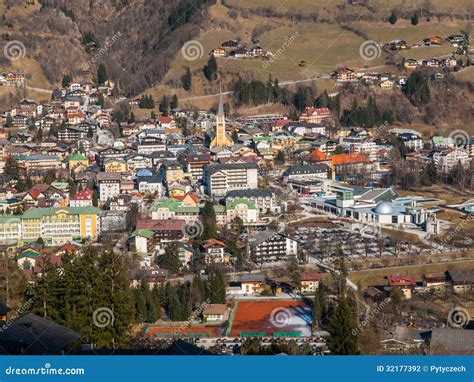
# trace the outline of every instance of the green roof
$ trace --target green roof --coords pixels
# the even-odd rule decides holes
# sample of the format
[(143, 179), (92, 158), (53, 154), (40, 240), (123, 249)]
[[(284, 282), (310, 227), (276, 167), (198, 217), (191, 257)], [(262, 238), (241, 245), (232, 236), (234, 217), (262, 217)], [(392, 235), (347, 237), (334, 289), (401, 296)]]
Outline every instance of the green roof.
[(39, 256), (39, 253), (35, 251), (31, 250), (27, 250), (17, 255), (16, 258), (17, 260), (23, 258), (27, 257), (28, 258), (33, 258), (33, 259)]
[(51, 185), (57, 189), (62, 190), (66, 190), (69, 186), (70, 185), (66, 182), (52, 182)]
[(135, 230), (131, 235), (131, 237), (138, 237), (136, 236), (144, 237), (148, 239), (154, 236), (154, 232), (146, 229)]
[(235, 208), (238, 204), (243, 204), (247, 205), (249, 209), (256, 209), (255, 202), (252, 201), (248, 199), (242, 198), (237, 198), (231, 201), (226, 204), (226, 208), (227, 210), (231, 210)]
[(263, 136), (259, 137), (254, 137), (251, 139), (255, 142), (263, 142), (272, 141), (274, 139), (273, 136)]
[(214, 205), (213, 207), (215, 212), (218, 213), (225, 213), (226, 211), (226, 207), (222, 205)]
[(86, 207), (67, 207), (63, 208), (59, 207), (53, 208), (32, 208), (26, 211), (23, 215), (23, 219), (37, 219), (41, 218), (45, 216), (51, 216), (55, 215), (59, 211), (66, 211), (70, 215), (97, 215), (100, 213), (100, 209), (92, 206), (88, 206)]
[(89, 159), (85, 156), (77, 153), (70, 156), (69, 160), (71, 161), (72, 160), (79, 161), (79, 160), (83, 161), (87, 161)]
[(0, 224), (15, 223), (20, 223), (21, 221), (21, 216), (9, 215), (0, 215)]
[(159, 201), (153, 206), (153, 211), (155, 211), (160, 208), (166, 208), (173, 212), (178, 213), (180, 212), (185, 213), (199, 213), (199, 207), (185, 207), (181, 206), (182, 202), (176, 199), (172, 198), (168, 198), (166, 199), (157, 200)]

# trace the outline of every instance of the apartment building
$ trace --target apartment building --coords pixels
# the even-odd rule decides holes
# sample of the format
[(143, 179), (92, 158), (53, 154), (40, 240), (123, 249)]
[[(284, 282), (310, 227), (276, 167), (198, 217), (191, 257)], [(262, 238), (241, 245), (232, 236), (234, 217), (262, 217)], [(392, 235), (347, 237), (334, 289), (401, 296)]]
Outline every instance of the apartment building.
[(94, 207), (70, 207), (60, 208), (32, 208), (26, 211), (23, 215), (13, 216), (2, 216), (0, 219), (0, 242), (5, 243), (29, 243), (34, 242), (40, 237), (48, 244), (56, 245), (75, 240), (79, 240), (89, 238), (95, 240), (100, 232), (100, 227), (98, 218), (99, 214), (99, 209)]
[(234, 190), (227, 193), (226, 202), (233, 201), (237, 199), (244, 198), (254, 202), (260, 214), (264, 214), (270, 212), (280, 212), (280, 207), (276, 204), (275, 194), (271, 190), (263, 189), (253, 189), (251, 190)]
[(459, 162), (462, 166), (467, 167), (470, 160), (468, 151), (463, 149), (457, 148), (450, 149), (439, 151), (433, 153), (433, 161), (437, 167), (438, 171), (443, 173), (447, 173), (451, 171)]
[(192, 153), (185, 156), (186, 166), (186, 171), (191, 174), (192, 178), (194, 182), (202, 181), (204, 176), (204, 167), (210, 163), (210, 156), (207, 154), (200, 154)]
[(370, 139), (361, 137), (353, 137), (350, 136), (346, 137), (340, 137), (340, 145), (350, 153), (364, 154), (369, 160), (374, 161), (378, 160), (378, 149), (376, 143)]
[(61, 166), (61, 162), (59, 157), (51, 155), (34, 154), (36, 155), (21, 155), (16, 157), (17, 160), (20, 166), (21, 167), (25, 168), (28, 173), (33, 172), (43, 172), (53, 170), (58, 170)]
[(99, 198), (102, 203), (120, 194), (120, 187), (122, 178), (121, 173), (111, 172), (107, 173), (105, 172), (101, 172), (96, 174), (96, 180), (98, 184), (99, 190)]
[(221, 164), (209, 165), (205, 167), (205, 173), (206, 191), (208, 195), (215, 196), (225, 196), (229, 191), (236, 190), (241, 190), (254, 189), (258, 188), (258, 168), (256, 164), (250, 163), (230, 163), (228, 164)]
[(286, 261), (291, 257), (297, 255), (298, 244), (297, 241), (283, 235), (275, 231), (267, 230), (268, 231), (258, 232), (253, 236), (249, 238), (247, 245), (247, 254), (252, 261), (259, 264), (282, 261)]

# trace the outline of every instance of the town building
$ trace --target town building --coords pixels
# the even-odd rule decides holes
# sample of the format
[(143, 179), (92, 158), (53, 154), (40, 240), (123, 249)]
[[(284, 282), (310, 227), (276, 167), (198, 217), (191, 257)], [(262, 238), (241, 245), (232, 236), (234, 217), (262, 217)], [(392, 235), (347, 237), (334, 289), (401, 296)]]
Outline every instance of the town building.
[(260, 264), (283, 261), (286, 261), (293, 257), (297, 256), (298, 243), (297, 241), (277, 232), (270, 230), (259, 232), (248, 238), (247, 249), (247, 256), (255, 263)]
[(258, 168), (256, 164), (248, 163), (233, 163), (229, 164), (216, 164), (205, 166), (205, 182), (207, 194), (213, 196), (225, 196), (230, 191), (236, 190), (257, 189), (258, 187)]

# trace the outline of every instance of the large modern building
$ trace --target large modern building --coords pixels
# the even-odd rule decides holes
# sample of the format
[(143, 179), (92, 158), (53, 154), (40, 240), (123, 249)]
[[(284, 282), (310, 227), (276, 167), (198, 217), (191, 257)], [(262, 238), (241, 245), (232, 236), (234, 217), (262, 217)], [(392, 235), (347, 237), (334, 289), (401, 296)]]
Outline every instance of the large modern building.
[(0, 220), (0, 242), (6, 244), (35, 242), (40, 236), (45, 243), (55, 245), (75, 240), (79, 240), (88, 238), (95, 240), (100, 232), (100, 226), (98, 217), (100, 210), (94, 207), (68, 207), (64, 208), (32, 208), (26, 211), (23, 215), (13, 216), (3, 216)]
[(215, 196), (225, 196), (229, 191), (238, 190), (258, 189), (258, 168), (256, 164), (250, 163), (232, 163), (230, 164), (216, 164), (206, 166), (205, 173), (206, 191), (208, 195)]
[[(397, 195), (394, 190), (390, 188), (382, 189), (371, 189), (339, 183), (331, 181), (332, 189), (318, 196), (306, 198), (305, 204), (329, 215), (350, 219), (359, 222), (363, 224), (381, 226), (395, 226), (410, 225), (419, 227), (430, 233), (439, 233), (439, 223), (434, 212), (411, 205), (408, 206), (397, 204), (393, 202)], [(338, 183), (340, 187), (335, 187)]]

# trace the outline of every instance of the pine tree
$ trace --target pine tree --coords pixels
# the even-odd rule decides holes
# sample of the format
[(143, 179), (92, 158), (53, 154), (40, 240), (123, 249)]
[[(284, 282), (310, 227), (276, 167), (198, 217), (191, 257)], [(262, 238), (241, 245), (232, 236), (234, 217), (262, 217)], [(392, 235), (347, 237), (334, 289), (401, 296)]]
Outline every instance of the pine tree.
[(4, 173), (14, 179), (18, 179), (20, 174), (19, 171), (19, 166), (17, 161), (15, 157), (10, 155), (10, 156), (6, 159), (4, 169)]
[(93, 338), (97, 347), (110, 347), (114, 348), (124, 346), (127, 342), (133, 315), (133, 304), (129, 282), (122, 255), (116, 255), (113, 251), (105, 251), (99, 256), (98, 263), (98, 272), (100, 277), (97, 283), (101, 286), (98, 305), (100, 307), (108, 307), (113, 313), (113, 322), (106, 326), (98, 330), (94, 333)]
[(424, 169), (422, 176), (422, 182), (426, 185), (432, 185), (437, 183), (438, 179), (437, 168), (434, 162), (430, 161), (426, 167)]
[(183, 312), (182, 307), (176, 288), (170, 285), (169, 284), (168, 291), (167, 302), (168, 308), (167, 307), (169, 319), (173, 321), (178, 321), (182, 320)]
[(159, 110), (162, 114), (162, 115), (166, 116), (168, 115), (169, 105), (169, 101), (167, 96), (165, 95), (164, 95), (159, 105)]
[(431, 99), (427, 76), (422, 73), (418, 71), (414, 71), (416, 72), (411, 73), (407, 80), (406, 86), (403, 90), (405, 94), (409, 99), (415, 106), (419, 106), (427, 104)]
[(218, 269), (213, 269), (209, 272), (208, 281), (208, 286), (207, 284), (209, 302), (213, 304), (224, 304), (226, 297), (226, 284), (224, 276), (222, 272)]
[(172, 242), (166, 246), (164, 255), (160, 258), (160, 266), (168, 270), (173, 273), (178, 273), (182, 265), (179, 259), (178, 248), (178, 242)]
[[(135, 318), (137, 322), (146, 322), (147, 312), (146, 301), (145, 297), (142, 292), (142, 289), (139, 287), (133, 290), (133, 296), (135, 311)], [(146, 281), (142, 280), (142, 284)]]
[(218, 67), (216, 59), (213, 55), (211, 55), (206, 66), (204, 66), (203, 71), (204, 75), (208, 81), (214, 81), (217, 77)]
[(341, 355), (355, 355), (359, 354), (358, 344), (357, 327), (356, 322), (351, 311), (349, 304), (345, 296), (340, 296), (336, 307), (331, 317), (329, 330), (330, 334), (330, 339), (328, 344), (332, 354)]
[(63, 88), (67, 88), (71, 82), (72, 81), (72, 77), (68, 74), (65, 74), (62, 79), (62, 86)]
[(207, 200), (204, 205), (200, 212), (202, 219), (203, 225), (204, 227), (202, 235), (202, 239), (205, 240), (216, 237), (217, 231), (216, 221), (216, 217), (213, 205), (211, 201)]
[(388, 20), (390, 24), (394, 25), (397, 21), (397, 16), (395, 12), (393, 10)]
[(280, 150), (277, 154), (275, 158), (275, 164), (279, 165), (283, 165), (285, 163), (286, 159), (285, 154), (284, 152)]
[(170, 103), (170, 108), (172, 109), (176, 109), (178, 106), (178, 98), (176, 94), (175, 95), (174, 94)]
[(108, 79), (108, 75), (106, 67), (104, 63), (100, 63), (97, 70), (97, 76), (98, 84), (101, 85), (105, 83)]
[(185, 74), (181, 77), (181, 82), (184, 90), (188, 91), (191, 90), (192, 86), (192, 75), (189, 66), (186, 68)]
[(35, 297), (33, 301), (32, 312), (44, 317), (52, 320), (58, 323), (64, 323), (63, 319), (62, 308), (64, 298), (61, 294), (61, 275), (57, 266), (53, 265), (46, 256), (42, 256), (42, 273), (41, 277), (36, 277), (35, 280), (34, 292), (33, 294)]
[(287, 267), (289, 276), (296, 289), (300, 290), (301, 286), (301, 281), (298, 260), (296, 256), (291, 256), (289, 260), (288, 261)]
[(313, 328), (325, 329), (328, 324), (328, 307), (326, 299), (327, 295), (326, 287), (321, 281), (318, 288), (315, 294), (313, 302)]
[(411, 24), (415, 26), (418, 25), (419, 21), (418, 14), (416, 12), (412, 15), (411, 20)]

